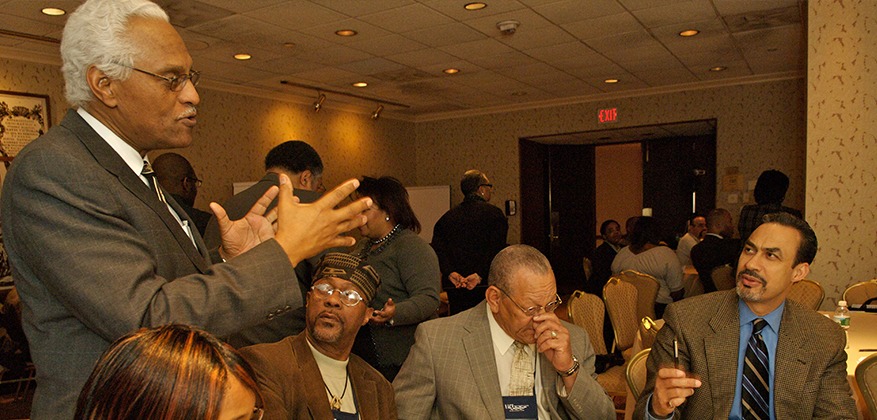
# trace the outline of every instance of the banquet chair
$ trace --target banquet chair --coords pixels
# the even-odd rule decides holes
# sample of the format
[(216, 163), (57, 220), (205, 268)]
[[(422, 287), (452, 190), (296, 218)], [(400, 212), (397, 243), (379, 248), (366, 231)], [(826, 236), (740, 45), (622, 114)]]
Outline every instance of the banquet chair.
[(846, 289), (843, 293), (843, 300), (847, 301), (848, 306), (851, 309), (856, 309), (861, 305), (873, 298), (877, 298), (877, 279), (874, 279), (857, 283), (856, 283), (846, 288)]
[(639, 327), (639, 331), (641, 339), (641, 343), (642, 349), (646, 349), (651, 348), (653, 344), (660, 326), (650, 317), (647, 316), (642, 318)]
[(814, 310), (819, 310), (820, 307), (824, 299), (825, 293), (823, 287), (817, 282), (808, 279), (804, 279), (793, 284), (786, 298)]
[(711, 273), (711, 277), (718, 291), (719, 290), (727, 290), (734, 289), (736, 285), (735, 273), (733, 271), (733, 267), (727, 264), (714, 268)]
[(614, 348), (621, 352), (625, 360), (629, 360), (632, 355), (630, 350), (634, 343), (639, 324), (637, 316), (637, 288), (613, 275), (603, 288), (604, 299), (615, 336)]
[(603, 301), (596, 295), (585, 293), (577, 289), (569, 299), (567, 306), (568, 316), (572, 323), (582, 328), (587, 332), (595, 354), (600, 355), (608, 353), (604, 339), (603, 332), (603, 327), (605, 310)]
[(626, 374), (627, 383), (635, 399), (639, 398), (640, 395), (644, 388), (647, 377), (647, 371), (646, 362), (651, 349), (647, 348), (633, 356), (627, 364), (625, 372)]
[(626, 282), (635, 286), (637, 290), (637, 300), (636, 319), (641, 319), (645, 317), (655, 318), (655, 303), (660, 286), (658, 282), (653, 276), (632, 270), (625, 270), (615, 276)]
[(855, 370), (855, 379), (866, 403), (871, 419), (877, 419), (877, 354), (872, 354), (859, 363)]

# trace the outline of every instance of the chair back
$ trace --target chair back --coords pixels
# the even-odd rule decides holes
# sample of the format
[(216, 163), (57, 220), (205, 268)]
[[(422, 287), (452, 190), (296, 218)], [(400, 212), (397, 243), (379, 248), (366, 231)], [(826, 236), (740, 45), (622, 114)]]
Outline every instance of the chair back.
[(647, 348), (634, 355), (628, 363), (625, 370), (628, 385), (634, 398), (638, 399), (645, 386), (647, 378), (647, 373), (646, 362), (650, 353), (651, 348)]
[(858, 364), (855, 371), (855, 378), (859, 388), (863, 396), (870, 414), (870, 418), (877, 419), (877, 354), (872, 354)]
[(640, 322), (639, 331), (641, 337), (642, 347), (644, 349), (651, 348), (654, 342), (660, 327), (652, 318), (648, 317), (643, 317)]
[(632, 347), (635, 340), (636, 333), (638, 328), (638, 319), (636, 315), (637, 299), (637, 291), (636, 287), (629, 283), (623, 281), (616, 277), (612, 277), (605, 285), (603, 291), (606, 308), (609, 315), (615, 336), (615, 344), (618, 350), (622, 351)]
[(585, 283), (587, 284), (591, 279), (593, 272), (593, 268), (591, 260), (587, 257), (583, 257), (582, 266), (583, 264), (583, 271), (585, 278)]
[(727, 290), (734, 289), (736, 285), (735, 273), (730, 265), (726, 264), (715, 268), (711, 272), (711, 277), (717, 290)]
[(660, 286), (658, 282), (653, 276), (632, 270), (625, 270), (616, 276), (623, 281), (631, 284), (635, 286), (637, 290), (637, 300), (636, 319), (641, 319), (645, 317), (655, 318), (655, 310), (654, 312), (655, 303)]
[(808, 279), (804, 279), (793, 284), (786, 298), (814, 310), (819, 310), (820, 307), (824, 299), (825, 293), (823, 287), (817, 282)]
[(605, 311), (604, 303), (598, 296), (580, 291), (576, 290), (569, 300), (567, 307), (569, 318), (573, 323), (586, 331), (588, 335), (595, 353), (599, 355), (608, 353), (604, 340), (603, 331), (603, 327)]
[(877, 297), (877, 279), (873, 279), (871, 280), (857, 283), (847, 287), (843, 294), (843, 300), (845, 300), (850, 308), (861, 305), (870, 299)]

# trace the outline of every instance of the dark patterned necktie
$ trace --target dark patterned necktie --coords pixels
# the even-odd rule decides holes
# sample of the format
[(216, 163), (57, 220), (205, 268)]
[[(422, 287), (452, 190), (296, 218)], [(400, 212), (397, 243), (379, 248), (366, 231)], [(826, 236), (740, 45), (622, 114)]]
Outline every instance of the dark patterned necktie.
[(764, 319), (758, 318), (753, 321), (753, 331), (748, 343), (744, 359), (742, 386), (742, 413), (744, 419), (750, 419), (769, 420), (770, 397), (769, 386), (769, 359), (767, 347), (762, 337), (761, 331), (768, 324)]
[(158, 183), (154, 172), (149, 162), (145, 160), (143, 160), (144, 165), (142, 169), (141, 174), (145, 177), (148, 182), (149, 186), (157, 196), (158, 199), (163, 203), (167, 204), (165, 197)]

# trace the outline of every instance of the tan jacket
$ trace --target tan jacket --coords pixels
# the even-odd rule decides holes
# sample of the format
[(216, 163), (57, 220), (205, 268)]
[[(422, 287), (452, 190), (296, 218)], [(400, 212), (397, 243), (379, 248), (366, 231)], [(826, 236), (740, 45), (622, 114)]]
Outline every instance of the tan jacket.
[[(262, 395), (265, 412), (264, 419), (332, 419), (331, 410), (319, 368), (306, 341), (305, 331), (296, 336), (291, 336), (275, 343), (259, 344), (240, 349), (241, 354), (254, 368)], [(348, 367), (353, 391), (354, 391), (360, 420), (392, 420), (397, 418), (393, 390), (389, 382), (373, 368), (356, 355), (351, 354)]]
[[(679, 362), (683, 369), (701, 378), (703, 385), (678, 409), (676, 418), (703, 419), (727, 419), (731, 411), (735, 389), (740, 328), (739, 323), (738, 298), (734, 290), (717, 292), (683, 300), (669, 305), (664, 315), (665, 325), (659, 332), (647, 362), (648, 378), (644, 391), (638, 401), (634, 419), (643, 419), (646, 403), (654, 388), (655, 373), (659, 366), (673, 365), (673, 336), (679, 341)], [(783, 312), (776, 351), (774, 395), (775, 414), (777, 419), (854, 419), (858, 416), (847, 378), (845, 340), (842, 330), (830, 320), (814, 311), (787, 300)]]

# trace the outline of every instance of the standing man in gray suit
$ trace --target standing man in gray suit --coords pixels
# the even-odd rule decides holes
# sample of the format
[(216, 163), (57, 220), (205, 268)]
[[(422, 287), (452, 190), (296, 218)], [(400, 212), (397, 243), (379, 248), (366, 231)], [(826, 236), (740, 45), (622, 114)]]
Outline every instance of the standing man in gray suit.
[(613, 403), (594, 378), (594, 353), (586, 333), (580, 328), (558, 319), (554, 312), (561, 302), (556, 292), (555, 278), (548, 261), (538, 250), (525, 245), (513, 245), (502, 250), (491, 263), (485, 301), (473, 308), (451, 317), (425, 322), (418, 327), (415, 337), (416, 341), (393, 384), (399, 419), (489, 419), (522, 418), (555, 419), (615, 419)]
[[(194, 325), (223, 336), (302, 305), (302, 298), (292, 267), (328, 247), (354, 245), (353, 239), (338, 235), (365, 223), (360, 213), (372, 203), (366, 198), (339, 209), (333, 208), (359, 185), (355, 179), (347, 182), (313, 205), (300, 205), (293, 198), (288, 177), (281, 177), (281, 188), (271, 188), (243, 219), (231, 223), (220, 205), (210, 205), (221, 222), (222, 244), (213, 254), (205, 246), (197, 231), (183, 228), (192, 223), (175, 201), (158, 188), (146, 156), (150, 150), (186, 147), (191, 143), (199, 99), (195, 86), (199, 78), (186, 47), (161, 8), (145, 0), (88, 0), (67, 19), (61, 46), (66, 95), (74, 110), (69, 111), (62, 121), (19, 153), (6, 178), (0, 207), (6, 245), (23, 306), (23, 322), (36, 368), (38, 385), (31, 412), (33, 418), (72, 418), (77, 397), (95, 362), (114, 340), (136, 329), (174, 322)], [(279, 194), (278, 211), (265, 213), (266, 205)]]
[(664, 317), (665, 325), (658, 333), (647, 362), (648, 373), (646, 387), (638, 400), (634, 418), (747, 419), (857, 419), (856, 407), (847, 378), (845, 335), (838, 325), (817, 312), (785, 299), (793, 284), (807, 277), (817, 250), (817, 236), (806, 222), (788, 213), (775, 213), (764, 216), (763, 223), (747, 239), (738, 261), (736, 291), (719, 291), (669, 304)]

